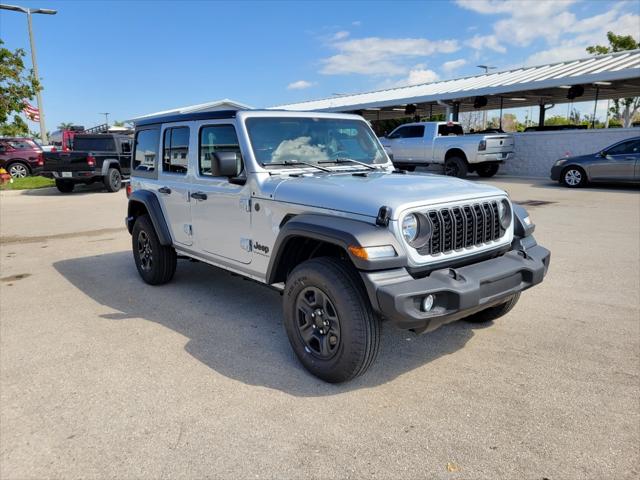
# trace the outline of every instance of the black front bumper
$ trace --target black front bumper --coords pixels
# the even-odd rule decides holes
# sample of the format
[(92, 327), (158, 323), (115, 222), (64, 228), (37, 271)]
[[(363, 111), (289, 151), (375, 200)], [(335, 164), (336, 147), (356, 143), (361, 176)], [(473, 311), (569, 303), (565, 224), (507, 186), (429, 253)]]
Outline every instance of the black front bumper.
[(550, 175), (550, 179), (554, 181), (559, 181), (561, 177), (562, 170), (564, 167), (564, 165), (554, 165), (551, 169)]
[[(550, 251), (536, 244), (532, 237), (526, 237), (531, 240), (529, 248), (514, 249), (499, 257), (458, 268), (445, 268), (431, 272), (427, 277), (417, 279), (410, 276), (405, 269), (381, 272), (362, 272), (362, 276), (374, 308), (384, 317), (390, 320), (399, 328), (414, 330), (419, 333), (431, 331), (442, 325), (468, 316), (472, 314), (503, 302), (510, 296), (540, 283), (547, 272), (550, 260)], [(428, 294), (435, 295), (434, 305), (429, 312), (422, 312), (420, 303)]]

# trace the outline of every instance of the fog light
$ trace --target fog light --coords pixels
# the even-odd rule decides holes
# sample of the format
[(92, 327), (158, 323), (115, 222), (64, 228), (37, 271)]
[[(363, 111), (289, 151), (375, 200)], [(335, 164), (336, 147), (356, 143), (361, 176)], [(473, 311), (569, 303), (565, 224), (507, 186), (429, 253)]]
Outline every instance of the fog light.
[(430, 294), (423, 298), (422, 302), (421, 303), (421, 310), (424, 312), (429, 312), (432, 308), (434, 304), (434, 295)]

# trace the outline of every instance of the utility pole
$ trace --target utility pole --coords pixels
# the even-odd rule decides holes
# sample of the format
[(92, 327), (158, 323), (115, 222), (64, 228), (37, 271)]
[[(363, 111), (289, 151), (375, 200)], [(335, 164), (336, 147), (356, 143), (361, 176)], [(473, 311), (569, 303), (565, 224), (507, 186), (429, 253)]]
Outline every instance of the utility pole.
[[(50, 9), (31, 9), (12, 5), (0, 4), (0, 9), (22, 12), (27, 15), (29, 37), (30, 41), (31, 54), (33, 71), (35, 77), (39, 82), (39, 75), (36, 57), (36, 50), (32, 26), (31, 14), (40, 14), (55, 15), (58, 11)], [(43, 146), (47, 144), (47, 137), (46, 133), (44, 109), (40, 89), (36, 93), (37, 105), (39, 112), (40, 135)]]
[(105, 122), (108, 128), (109, 124), (109, 120), (108, 115), (109, 117), (110, 112), (101, 112), (98, 114), (104, 115), (105, 117)]
[[(485, 70), (485, 74), (488, 74), (490, 69), (496, 69), (496, 67), (495, 66), (483, 65), (477, 65), (478, 68), (481, 68)], [(486, 129), (487, 117), (487, 111), (485, 108), (483, 111), (483, 130)]]

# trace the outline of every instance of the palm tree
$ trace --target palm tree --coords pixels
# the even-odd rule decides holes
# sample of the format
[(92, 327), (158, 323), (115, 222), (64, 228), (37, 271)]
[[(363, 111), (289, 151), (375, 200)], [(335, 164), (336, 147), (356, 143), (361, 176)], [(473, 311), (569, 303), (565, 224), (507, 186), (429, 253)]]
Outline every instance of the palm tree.
[(71, 122), (63, 122), (58, 125), (58, 130), (67, 130), (71, 128), (74, 124)]

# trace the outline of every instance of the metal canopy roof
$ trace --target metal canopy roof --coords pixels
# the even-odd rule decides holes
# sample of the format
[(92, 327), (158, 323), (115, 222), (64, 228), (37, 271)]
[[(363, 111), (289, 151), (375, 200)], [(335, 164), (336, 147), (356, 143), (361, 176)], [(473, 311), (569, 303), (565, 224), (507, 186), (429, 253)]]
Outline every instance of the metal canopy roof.
[[(460, 111), (499, 109), (502, 100), (503, 109), (553, 103), (568, 103), (567, 92), (569, 86), (582, 84), (585, 93), (573, 101), (595, 100), (597, 88), (599, 99), (640, 96), (640, 49), (549, 64), (522, 68), (424, 84), (363, 93), (339, 96), (325, 99), (277, 106), (272, 108), (288, 110), (341, 112), (362, 110), (367, 118), (392, 118), (404, 115), (404, 109), (397, 107), (415, 103), (418, 107), (418, 114), (439, 113), (446, 109), (436, 101), (460, 102)], [(485, 108), (474, 109), (473, 105), (475, 96), (486, 96), (488, 102)]]

